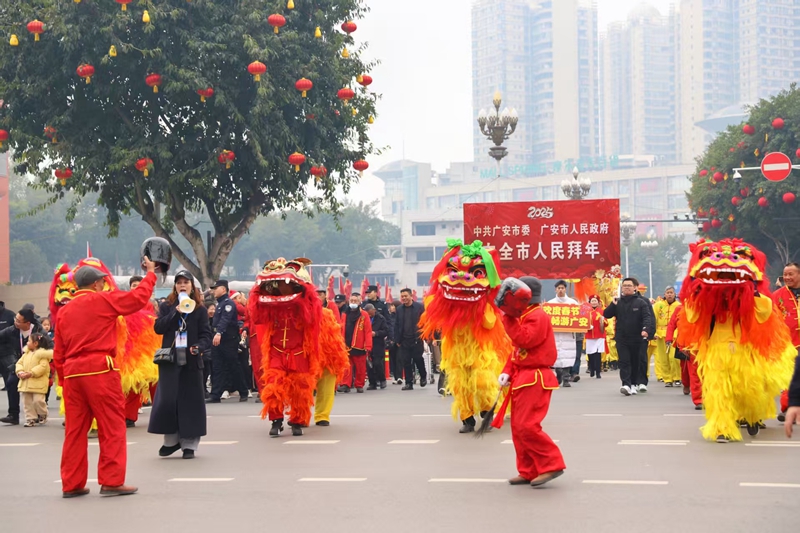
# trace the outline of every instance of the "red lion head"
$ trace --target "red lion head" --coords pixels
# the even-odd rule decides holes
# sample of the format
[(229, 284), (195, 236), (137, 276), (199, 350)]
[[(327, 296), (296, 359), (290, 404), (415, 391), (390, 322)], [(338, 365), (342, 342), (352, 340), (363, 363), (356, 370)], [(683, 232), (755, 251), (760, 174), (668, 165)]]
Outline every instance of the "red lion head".
[(255, 324), (268, 324), (290, 315), (306, 327), (318, 330), (322, 319), (322, 303), (317, 294), (314, 285), (306, 268), (312, 262), (308, 259), (300, 258), (288, 261), (283, 257), (266, 263), (263, 270), (257, 275), (256, 283), (251, 291), (248, 303), (251, 318)]
[(49, 293), (49, 303), (50, 315), (54, 326), (57, 319), (58, 310), (73, 299), (78, 288), (74, 281), (74, 274), (81, 266), (92, 266), (99, 269), (108, 274), (105, 279), (104, 291), (118, 290), (118, 288), (109, 270), (99, 259), (93, 258), (81, 259), (74, 269), (70, 269), (69, 265), (65, 263), (60, 264), (55, 271), (54, 276)]

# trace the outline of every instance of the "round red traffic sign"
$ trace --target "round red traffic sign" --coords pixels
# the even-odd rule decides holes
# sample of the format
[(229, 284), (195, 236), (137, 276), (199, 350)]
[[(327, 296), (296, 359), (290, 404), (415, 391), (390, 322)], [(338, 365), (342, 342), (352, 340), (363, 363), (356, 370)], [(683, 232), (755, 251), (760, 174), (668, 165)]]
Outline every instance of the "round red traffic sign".
[(791, 174), (792, 168), (792, 164), (790, 158), (786, 155), (780, 152), (773, 152), (765, 155), (762, 161), (761, 170), (764, 177), (769, 180), (777, 182), (785, 179)]

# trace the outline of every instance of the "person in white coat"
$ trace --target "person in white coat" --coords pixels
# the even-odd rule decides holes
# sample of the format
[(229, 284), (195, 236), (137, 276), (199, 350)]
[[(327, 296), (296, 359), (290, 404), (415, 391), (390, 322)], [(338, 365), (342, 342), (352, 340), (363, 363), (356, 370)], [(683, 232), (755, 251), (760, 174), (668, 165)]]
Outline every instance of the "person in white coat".
[[(571, 371), (578, 357), (577, 352), (576, 338), (574, 333), (556, 332), (555, 337), (558, 356), (554, 368), (561, 387), (570, 387), (573, 380), (576, 382), (580, 379), (580, 375), (571, 376)], [(567, 282), (563, 280), (559, 280), (555, 285), (556, 293), (556, 297), (547, 303), (568, 304), (578, 305), (577, 301), (567, 296)]]

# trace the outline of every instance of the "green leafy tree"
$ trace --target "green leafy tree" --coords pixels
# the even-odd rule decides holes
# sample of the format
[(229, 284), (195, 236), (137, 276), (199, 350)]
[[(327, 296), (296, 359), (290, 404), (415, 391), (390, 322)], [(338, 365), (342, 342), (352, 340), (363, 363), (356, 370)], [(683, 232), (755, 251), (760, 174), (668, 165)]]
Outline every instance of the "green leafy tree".
[(688, 253), (688, 247), (681, 237), (674, 236), (658, 238), (658, 246), (650, 250), (642, 248), (641, 243), (646, 239), (642, 237), (633, 242), (629, 248), (629, 272), (631, 276), (637, 278), (639, 282), (648, 286), (647, 296), (650, 296), (648, 258), (652, 258), (652, 272), (653, 276), (652, 287), (654, 296), (663, 295), (664, 289), (668, 286), (674, 285), (678, 280), (682, 280), (686, 273), (682, 266)]
[(14, 241), (9, 245), (10, 274), (12, 283), (24, 284), (35, 282), (49, 281), (52, 277), (52, 269), (47, 263), (47, 258), (39, 246), (29, 241)]
[[(789, 193), (800, 196), (800, 178), (794, 173), (782, 182), (772, 182), (765, 179), (759, 171), (741, 172), (742, 180), (733, 180), (733, 169), (743, 167), (759, 167), (765, 154), (772, 152), (782, 152), (797, 162), (796, 152), (800, 146), (800, 90), (794, 85), (768, 100), (762, 100), (750, 110), (750, 115), (745, 124), (730, 127), (719, 135), (699, 159), (688, 197), (692, 208), (701, 215), (707, 216), (712, 220), (705, 224), (701, 234), (713, 240), (730, 237), (743, 239), (765, 252), (776, 269), (788, 262), (797, 259), (800, 246), (800, 234), (796, 230), (800, 217), (798, 202), (784, 203), (784, 194)], [(773, 127), (773, 121), (777, 118), (783, 119), (783, 128)], [(763, 206), (758, 203), (763, 198), (769, 205)], [(715, 174), (722, 180), (717, 182), (714, 178)]]
[[(376, 96), (356, 84), (357, 77), (373, 67), (363, 62), (351, 36), (338, 29), (343, 22), (362, 17), (366, 10), (363, 0), (297, 1), (295, 10), (288, 10), (285, 0), (188, 0), (134, 1), (125, 12), (112, 1), (7, 0), (0, 9), (0, 27), (5, 34), (0, 51), (0, 128), (10, 131), (10, 145), (15, 151), (16, 172), (35, 176), (37, 185), (58, 199), (73, 191), (77, 200), (97, 192), (111, 236), (116, 235), (123, 217), (136, 212), (158, 236), (168, 239), (178, 260), (206, 284), (218, 276), (230, 253), (259, 215), (295, 207), (310, 211), (339, 211), (336, 191), (347, 192), (357, 176), (351, 165), (374, 151), (367, 134), (368, 117), (373, 116)], [(193, 223), (202, 216), (209, 220), (214, 233), (208, 248), (205, 236)], [(37, 43), (24, 25), (35, 19), (42, 21), (46, 30)], [(287, 24), (276, 35), (266, 19), (272, 14), (283, 14)], [(313, 81), (314, 87), (304, 99), (295, 88), (295, 81), (304, 77)], [(309, 158), (298, 173), (286, 160), (297, 150)], [(348, 106), (338, 99), (336, 92), (345, 87), (359, 88)], [(64, 187), (53, 177), (53, 170), (68, 167), (74, 172)], [(247, 69), (255, 60), (268, 67), (257, 82)], [(76, 67), (89, 64), (95, 69), (89, 84), (78, 75)], [(328, 174), (316, 182), (309, 172), (311, 164), (326, 166)], [(230, 169), (217, 161), (224, 149), (236, 154)], [(145, 82), (150, 74), (161, 74), (162, 83), (157, 93)], [(215, 94), (202, 103), (196, 91), (212, 87)], [(46, 127), (56, 129), (55, 145), (44, 134)], [(18, 35), (19, 47), (8, 46), (10, 33)], [(77, 214), (75, 202), (66, 212), (70, 220)], [(146, 174), (135, 163), (150, 160)], [(349, 58), (341, 57), (344, 47), (351, 49)], [(150, 22), (142, 21), (146, 8)], [(189, 244), (182, 248), (178, 235)]]

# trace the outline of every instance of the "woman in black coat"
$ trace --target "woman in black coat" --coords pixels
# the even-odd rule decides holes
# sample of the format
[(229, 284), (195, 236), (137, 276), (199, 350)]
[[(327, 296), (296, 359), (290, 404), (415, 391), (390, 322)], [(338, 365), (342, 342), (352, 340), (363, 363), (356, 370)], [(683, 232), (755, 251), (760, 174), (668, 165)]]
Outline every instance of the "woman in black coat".
[[(159, 451), (159, 456), (166, 457), (183, 448), (183, 459), (193, 458), (201, 437), (206, 435), (205, 393), (202, 354), (210, 348), (212, 335), (207, 313), (189, 271), (181, 270), (175, 274), (175, 283), (172, 293), (160, 307), (154, 327), (155, 332), (163, 336), (162, 348), (175, 347), (177, 355), (175, 364), (163, 363), (159, 365), (159, 379), (148, 428), (149, 433), (164, 434), (164, 444)], [(181, 291), (195, 300), (195, 309), (189, 314), (178, 311), (179, 295)], [(185, 333), (185, 349), (181, 349), (180, 333)]]

